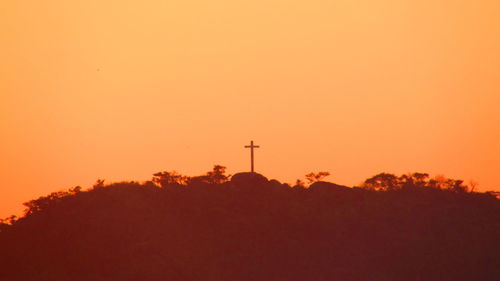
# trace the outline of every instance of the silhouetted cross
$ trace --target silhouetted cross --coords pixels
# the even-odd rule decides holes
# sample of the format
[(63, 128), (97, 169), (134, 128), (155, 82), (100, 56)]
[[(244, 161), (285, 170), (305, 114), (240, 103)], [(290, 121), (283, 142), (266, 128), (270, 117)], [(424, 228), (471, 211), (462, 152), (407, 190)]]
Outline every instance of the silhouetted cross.
[(251, 150), (251, 171), (253, 174), (254, 170), (254, 148), (258, 148), (261, 146), (258, 146), (254, 145), (253, 141), (251, 141), (251, 144), (244, 147), (246, 148), (250, 148)]

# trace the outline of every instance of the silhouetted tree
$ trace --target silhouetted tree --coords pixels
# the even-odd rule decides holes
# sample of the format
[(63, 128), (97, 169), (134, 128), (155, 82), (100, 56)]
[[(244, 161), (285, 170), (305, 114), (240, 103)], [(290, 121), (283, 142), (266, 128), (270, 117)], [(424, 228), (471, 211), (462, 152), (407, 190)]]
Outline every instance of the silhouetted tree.
[(427, 187), (428, 182), (427, 181), (428, 177), (430, 176), (426, 173), (410, 173), (403, 175), (398, 178), (398, 186), (403, 189), (408, 188), (414, 189), (415, 188), (422, 188)]
[(0, 232), (7, 229), (7, 228), (15, 223), (18, 219), (18, 217), (14, 215), (11, 216), (4, 219), (0, 219)]
[(226, 167), (220, 165), (216, 165), (213, 167), (213, 171), (208, 172), (207, 175), (207, 176), (209, 183), (214, 184), (221, 184), (228, 181), (230, 176), (225, 174), (226, 172)]
[(312, 172), (305, 175), (305, 181), (301, 179), (297, 179), (295, 183), (294, 188), (307, 188), (312, 184), (316, 182), (322, 181), (324, 178), (330, 175), (330, 174), (331, 173), (322, 171), (317, 173)]
[(221, 184), (228, 181), (230, 176), (225, 174), (226, 172), (226, 167), (219, 165), (214, 165), (213, 170), (206, 173), (205, 175), (193, 177), (189, 178), (188, 183), (198, 183), (217, 184)]
[(447, 178), (441, 175), (436, 175), (433, 179), (429, 180), (428, 185), (428, 187), (436, 189), (445, 190), (461, 193), (465, 193), (469, 190), (467, 186), (463, 184), (463, 180), (458, 180)]
[(381, 191), (395, 190), (400, 188), (398, 177), (392, 174), (385, 173), (381, 173), (379, 174), (374, 176), (366, 180), (362, 186), (364, 188), (370, 190), (383, 190)]
[(305, 177), (309, 185), (316, 182), (323, 180), (326, 177), (330, 175), (330, 174), (331, 173), (322, 171), (322, 172), (315, 173), (313, 172), (310, 173), (305, 175)]
[(170, 171), (172, 172), (163, 171), (165, 172), (159, 172), (154, 174), (152, 180), (153, 183), (158, 184), (161, 188), (175, 187), (179, 186), (186, 185), (189, 180), (189, 177), (180, 174), (175, 171)]
[(474, 192), (476, 188), (479, 184), (477, 181), (471, 180), (469, 181), (470, 191), (470, 192)]
[(295, 188), (305, 188), (307, 187), (305, 182), (303, 180), (299, 179), (297, 179), (294, 186), (292, 187)]
[(440, 190), (445, 190), (460, 193), (465, 193), (469, 191), (469, 187), (463, 184), (463, 180), (458, 180), (447, 178), (441, 175), (436, 176), (429, 180), (429, 174), (425, 173), (410, 173), (402, 175), (398, 177), (392, 174), (385, 173), (381, 173), (366, 180), (361, 186), (362, 188), (370, 190), (391, 191), (405, 189), (422, 189), (426, 188)]
[(105, 186), (104, 182), (106, 181), (102, 179), (97, 179), (93, 186), (92, 187), (93, 189), (97, 189), (102, 188)]
[(37, 199), (33, 200), (24, 203), (22, 204), (26, 207), (25, 211), (25, 215), (30, 215), (42, 211), (51, 207), (65, 198), (75, 194), (80, 193), (82, 188), (80, 186), (76, 186), (76, 187), (68, 189), (67, 191), (62, 191), (54, 192), (46, 196), (42, 196)]

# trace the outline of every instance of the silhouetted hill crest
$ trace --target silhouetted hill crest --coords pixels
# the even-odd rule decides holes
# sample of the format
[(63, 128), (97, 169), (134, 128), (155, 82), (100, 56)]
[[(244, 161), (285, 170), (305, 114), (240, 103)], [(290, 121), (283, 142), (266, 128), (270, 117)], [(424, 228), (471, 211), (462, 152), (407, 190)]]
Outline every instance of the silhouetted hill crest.
[(172, 172), (156, 173), (154, 179), (145, 183), (129, 182), (106, 184), (100, 181), (88, 191), (76, 188), (32, 200), (25, 205), (29, 208), (26, 216), (9, 224), (0, 224), (0, 280), (19, 281), (103, 281), (107, 280), (142, 281), (180, 280), (191, 281), (205, 280), (212, 281), (293, 281), (316, 280), (372, 281), (412, 280), (441, 281), (499, 280), (500, 201), (485, 193), (464, 192), (465, 188), (459, 181), (443, 180), (427, 181), (424, 174), (395, 176), (384, 173), (368, 179), (366, 187), (353, 188), (322, 181), (312, 183), (309, 188), (294, 188), (258, 174), (239, 173), (230, 178), (223, 173), (223, 167), (219, 166), (212, 171), (195, 179)]

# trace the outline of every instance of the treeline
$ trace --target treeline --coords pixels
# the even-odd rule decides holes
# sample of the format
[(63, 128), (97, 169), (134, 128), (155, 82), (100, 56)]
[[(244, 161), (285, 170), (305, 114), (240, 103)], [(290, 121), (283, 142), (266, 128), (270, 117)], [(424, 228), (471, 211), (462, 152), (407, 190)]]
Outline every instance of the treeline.
[(240, 173), (233, 176), (227, 175), (224, 166), (217, 166), (202, 176), (189, 177), (173, 172), (158, 172), (147, 182), (126, 182), (106, 184), (101, 180), (88, 190), (78, 187), (44, 196), (26, 203), (25, 215), (20, 218), (11, 217), (0, 223), (0, 280), (59, 280), (151, 280), (242, 280), (301, 280), (500, 280), (500, 202), (493, 193), (479, 193), (459, 180), (438, 177), (430, 178), (428, 174), (416, 173), (397, 176), (385, 173), (370, 178), (358, 187), (348, 187), (322, 181), (329, 173), (311, 173), (293, 185), (280, 183), (255, 173)]

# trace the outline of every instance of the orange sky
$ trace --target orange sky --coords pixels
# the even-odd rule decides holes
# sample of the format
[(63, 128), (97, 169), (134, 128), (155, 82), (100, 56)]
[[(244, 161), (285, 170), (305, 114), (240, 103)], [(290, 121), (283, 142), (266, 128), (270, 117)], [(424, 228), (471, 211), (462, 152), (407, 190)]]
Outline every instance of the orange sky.
[(0, 6), (0, 217), (21, 212), (23, 202), (54, 191), (80, 185), (88, 188), (99, 177), (108, 181), (149, 179), (153, 172), (173, 169), (188, 175), (202, 174), (216, 164), (226, 165), (232, 173), (249, 169), (249, 151), (243, 148), (252, 138), (262, 147), (256, 151), (256, 170), (269, 177), (291, 182), (309, 172), (325, 170), (333, 174), (327, 179), (341, 184), (354, 185), (379, 172), (403, 173), (417, 171), (480, 182), (480, 190), (499, 190), (500, 136), (500, 2), (496, 0), (426, 0), (412, 1), (390, 0), (321, 0), (252, 0), (173, 1), (161, 0), (39, 0), (3, 1)]

